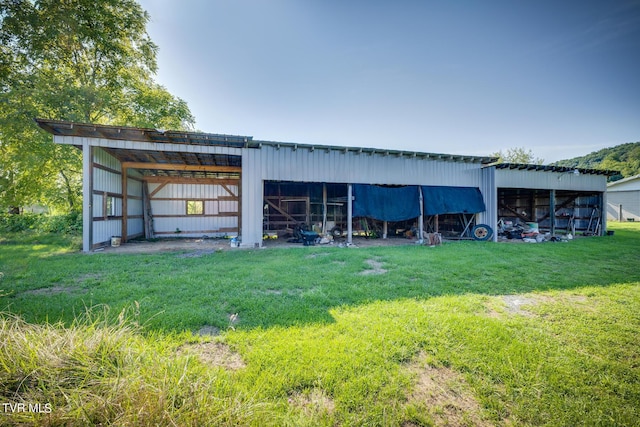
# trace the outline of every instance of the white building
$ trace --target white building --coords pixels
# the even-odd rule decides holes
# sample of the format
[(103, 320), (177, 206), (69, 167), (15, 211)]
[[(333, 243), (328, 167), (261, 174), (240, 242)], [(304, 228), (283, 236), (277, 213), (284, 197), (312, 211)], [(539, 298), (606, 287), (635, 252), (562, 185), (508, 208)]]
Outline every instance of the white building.
[(610, 183), (607, 187), (607, 218), (612, 220), (625, 221), (640, 221), (640, 175), (634, 176)]
[(39, 119), (36, 123), (54, 135), (55, 143), (73, 145), (83, 150), (83, 250), (88, 251), (107, 244), (113, 236), (121, 236), (123, 242), (138, 237), (222, 236), (241, 235), (242, 246), (260, 247), (265, 234), (277, 233), (300, 224), (317, 224), (326, 231), (341, 229), (350, 241), (354, 231), (369, 224), (357, 218), (368, 218), (380, 225), (384, 235), (392, 234), (394, 226), (442, 232), (469, 238), (474, 224), (485, 224), (496, 230), (499, 217), (512, 217), (518, 220), (536, 222), (553, 233), (567, 229), (566, 221), (571, 221), (576, 229), (586, 230), (597, 215), (600, 235), (606, 230), (604, 211), (607, 171), (521, 164), (494, 164), (496, 158), (377, 149), (260, 141), (251, 137), (87, 124)]

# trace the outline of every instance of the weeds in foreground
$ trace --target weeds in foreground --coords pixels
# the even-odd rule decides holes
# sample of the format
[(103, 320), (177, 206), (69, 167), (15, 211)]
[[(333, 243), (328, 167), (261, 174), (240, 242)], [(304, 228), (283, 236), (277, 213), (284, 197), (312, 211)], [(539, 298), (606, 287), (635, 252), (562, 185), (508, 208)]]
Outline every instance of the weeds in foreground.
[(6, 313), (0, 314), (0, 385), (0, 402), (7, 402), (0, 416), (0, 424), (71, 425), (243, 425), (265, 406), (241, 394), (233, 393), (228, 372), (223, 369), (207, 367), (195, 354), (176, 350), (186, 342), (176, 336), (141, 335), (132, 313), (122, 312), (117, 323), (107, 321), (107, 308), (88, 311), (69, 327), (58, 324), (31, 325), (17, 317)]

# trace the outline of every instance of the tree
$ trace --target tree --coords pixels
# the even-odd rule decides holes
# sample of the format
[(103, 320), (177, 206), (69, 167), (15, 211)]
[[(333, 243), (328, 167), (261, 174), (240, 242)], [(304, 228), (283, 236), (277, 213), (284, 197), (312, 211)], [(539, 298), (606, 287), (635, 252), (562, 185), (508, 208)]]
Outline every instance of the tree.
[(152, 80), (157, 68), (156, 58), (157, 48), (145, 30), (150, 16), (133, 0), (0, 0), (0, 208), (44, 202), (70, 210), (77, 206), (80, 195), (80, 153), (74, 148), (52, 144), (50, 136), (38, 128), (33, 119), (41, 117), (83, 122), (174, 129), (191, 129), (195, 121), (186, 103)]
[(544, 159), (535, 157), (531, 149), (527, 150), (522, 147), (508, 148), (505, 154), (501, 150), (491, 155), (499, 158), (498, 163), (511, 163), (534, 164), (541, 165), (544, 163)]

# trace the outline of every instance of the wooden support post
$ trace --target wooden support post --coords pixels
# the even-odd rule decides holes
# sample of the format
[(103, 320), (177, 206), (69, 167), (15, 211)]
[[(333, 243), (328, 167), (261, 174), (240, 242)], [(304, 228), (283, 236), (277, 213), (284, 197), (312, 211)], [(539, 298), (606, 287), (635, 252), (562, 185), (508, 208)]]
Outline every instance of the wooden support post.
[(606, 234), (606, 208), (605, 204), (604, 193), (599, 193), (598, 196), (598, 224), (595, 231), (596, 235), (603, 236)]
[[(242, 178), (243, 176), (241, 172), (240, 177), (237, 184), (238, 185), (237, 198), (238, 196), (237, 208), (237, 235), (242, 237), (242, 213), (243, 209), (242, 198)], [(264, 190), (262, 190), (262, 197), (264, 197)]]
[(122, 177), (121, 181), (122, 193), (122, 211), (121, 240), (122, 244), (127, 242), (127, 234), (128, 212), (128, 170), (126, 167), (122, 167)]
[(382, 238), (385, 239), (387, 239), (388, 233), (388, 221), (383, 221), (383, 234)]
[(423, 196), (422, 187), (420, 186), (418, 187), (419, 191), (419, 204), (420, 208), (419, 225), (419, 232), (418, 241), (421, 242), (423, 241), (424, 231), (424, 215)]
[(151, 205), (151, 199), (148, 188), (148, 184), (145, 180), (142, 185), (143, 185), (143, 211), (144, 231), (144, 235), (145, 239), (150, 239), (154, 238), (153, 219), (153, 215)]
[(550, 192), (550, 232), (552, 236), (555, 235), (556, 227), (556, 193), (555, 189), (551, 189)]
[(308, 185), (307, 188), (307, 195), (305, 203), (306, 217), (306, 223), (311, 231), (313, 229), (314, 224), (311, 223), (311, 213), (310, 194), (310, 190)]
[(326, 183), (323, 183), (323, 215), (322, 228), (322, 232), (323, 234), (327, 233), (327, 190)]
[(352, 244), (353, 230), (352, 224), (353, 216), (353, 201), (352, 184), (348, 184), (347, 193), (347, 242), (349, 245)]

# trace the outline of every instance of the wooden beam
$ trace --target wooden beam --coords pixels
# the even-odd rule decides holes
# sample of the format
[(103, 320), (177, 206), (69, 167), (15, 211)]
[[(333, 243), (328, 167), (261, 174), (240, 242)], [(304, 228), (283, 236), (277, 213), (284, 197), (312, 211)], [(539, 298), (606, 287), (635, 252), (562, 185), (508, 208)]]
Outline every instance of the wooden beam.
[(128, 217), (127, 213), (128, 207), (128, 185), (127, 176), (128, 172), (126, 168), (123, 163), (122, 170), (122, 196), (123, 194), (122, 203), (122, 231), (121, 242), (126, 244), (127, 240), (127, 227)]
[(155, 197), (151, 200), (156, 201), (187, 201), (191, 200), (208, 201), (237, 201), (238, 199), (237, 197), (227, 196), (220, 196), (216, 198), (205, 198), (183, 197)]
[(532, 220), (517, 212), (517, 210), (503, 203), (500, 203), (500, 207), (504, 209), (506, 209), (519, 218), (525, 222), (529, 222)]
[(225, 184), (227, 183), (220, 183), (220, 184), (230, 195), (236, 199), (238, 198), (238, 196), (232, 192), (230, 188)]
[(271, 201), (265, 198), (265, 201), (274, 209), (282, 215), (297, 224), (299, 222), (287, 212), (283, 210)]
[[(168, 181), (164, 181), (149, 194), (149, 199), (151, 199), (169, 183)], [(148, 181), (145, 181), (144, 185), (148, 187)]]
[(197, 171), (220, 172), (234, 172), (239, 173), (242, 169), (241, 167), (229, 166), (199, 165), (174, 164), (170, 163), (157, 163), (135, 162), (126, 162), (122, 163), (123, 170), (124, 168), (138, 169), (167, 170), (184, 171)]
[(149, 183), (174, 184), (203, 184), (220, 185), (224, 184), (229, 185), (239, 185), (240, 180), (236, 178), (227, 178), (223, 179), (217, 178), (200, 178), (178, 177), (167, 177), (153, 176), (143, 177), (144, 181)]

